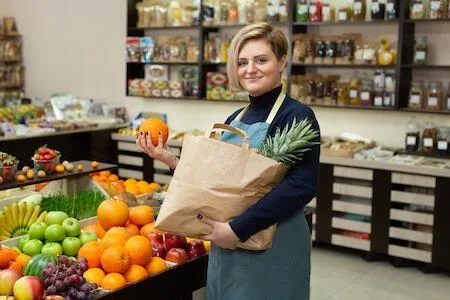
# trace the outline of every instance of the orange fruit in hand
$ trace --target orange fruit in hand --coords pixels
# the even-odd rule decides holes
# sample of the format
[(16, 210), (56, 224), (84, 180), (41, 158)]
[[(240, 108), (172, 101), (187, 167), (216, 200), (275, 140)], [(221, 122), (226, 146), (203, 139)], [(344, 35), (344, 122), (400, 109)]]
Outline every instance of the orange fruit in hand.
[(148, 276), (148, 274), (145, 268), (144, 267), (139, 265), (134, 264), (132, 265), (131, 265), (129, 269), (123, 274), (126, 280), (131, 283), (138, 281)]
[(101, 256), (105, 248), (104, 247), (101, 242), (94, 241), (90, 241), (83, 245), (79, 250), (78, 254), (78, 258), (82, 258), (83, 257), (87, 260), (89, 269), (90, 268), (97, 268), (101, 266)]
[(102, 280), (100, 286), (105, 289), (112, 290), (120, 288), (126, 285), (126, 280), (122, 274), (116, 273), (110, 273), (105, 276)]
[(150, 206), (144, 205), (139, 205), (141, 206), (137, 206), (130, 208), (129, 213), (129, 218), (131, 223), (137, 225), (138, 227), (143, 226), (150, 223), (154, 221), (154, 214), (153, 210)]
[(162, 258), (158, 257), (152, 257), (148, 264), (145, 267), (147, 271), (149, 276), (155, 276), (155, 275), (168, 269), (168, 268), (165, 261)]
[(102, 281), (105, 276), (105, 272), (102, 269), (98, 268), (91, 268), (89, 269), (83, 273), (83, 276), (88, 283), (95, 283), (99, 286), (101, 285)]
[(140, 235), (137, 235), (130, 238), (125, 244), (125, 248), (130, 256), (131, 264), (145, 265), (149, 262), (153, 254), (152, 250), (152, 246), (150, 240)]
[(108, 273), (124, 273), (129, 268), (130, 264), (130, 255), (123, 246), (113, 246), (104, 250), (101, 256), (101, 264), (103, 269)]
[(151, 136), (151, 140), (153, 145), (156, 146), (158, 145), (158, 136), (160, 132), (162, 134), (163, 142), (164, 145), (168, 139), (169, 131), (167, 124), (160, 119), (158, 118), (149, 118), (142, 123), (139, 129), (140, 132), (144, 132)]

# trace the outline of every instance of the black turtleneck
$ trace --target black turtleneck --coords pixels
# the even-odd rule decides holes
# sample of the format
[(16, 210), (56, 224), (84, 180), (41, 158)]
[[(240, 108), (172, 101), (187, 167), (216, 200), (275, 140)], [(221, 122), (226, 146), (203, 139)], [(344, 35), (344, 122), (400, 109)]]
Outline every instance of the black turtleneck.
[[(289, 218), (304, 208), (306, 204), (312, 200), (316, 193), (319, 168), (320, 145), (312, 146), (312, 151), (307, 152), (301, 161), (295, 166), (291, 168), (286, 176), (281, 183), (254, 205), (230, 222), (231, 227), (241, 241), (245, 241), (254, 234), (276, 223), (280, 223)], [(311, 120), (314, 129), (319, 130), (319, 126), (312, 110), (307, 106), (287, 96), (269, 128), (268, 135), (273, 136), (277, 127), (284, 128), (287, 124), (291, 124), (293, 119), (300, 120), (306, 118)], [(265, 122), (281, 90), (281, 85), (257, 97), (250, 97), (250, 105), (248, 110), (240, 121), (247, 124), (253, 124), (257, 122)], [(233, 121), (242, 108), (231, 115), (226, 122), (228, 124)], [(320, 142), (320, 137), (315, 141)]]

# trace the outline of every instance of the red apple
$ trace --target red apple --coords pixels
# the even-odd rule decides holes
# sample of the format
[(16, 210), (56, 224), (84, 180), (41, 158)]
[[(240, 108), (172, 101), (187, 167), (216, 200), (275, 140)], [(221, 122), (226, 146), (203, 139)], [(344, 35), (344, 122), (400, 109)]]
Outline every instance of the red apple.
[(5, 270), (0, 271), (0, 295), (9, 296), (9, 295), (13, 295), (13, 289), (15, 282), (22, 276), (17, 271), (9, 269), (5, 269)]
[(168, 251), (173, 248), (179, 248), (186, 249), (187, 243), (186, 238), (184, 237), (168, 233), (165, 233), (164, 236), (164, 244), (167, 251)]
[(24, 276), (16, 281), (13, 288), (14, 295), (17, 300), (41, 300), (44, 295), (44, 285), (42, 281), (38, 277), (32, 276)]
[(155, 256), (160, 257), (164, 259), (166, 257), (167, 251), (164, 246), (164, 244), (161, 240), (161, 242), (156, 239), (155, 239), (151, 241), (152, 245), (152, 252), (153, 252), (152, 256)]
[(164, 244), (164, 239), (162, 233), (156, 232), (148, 232), (146, 236), (151, 242), (156, 241), (161, 243)]
[(165, 260), (179, 264), (181, 264), (187, 261), (188, 260), (188, 256), (186, 250), (179, 248), (171, 248), (168, 252), (166, 256)]
[(197, 240), (192, 240), (188, 242), (187, 246), (187, 250), (188, 258), (191, 259), (202, 255), (206, 253), (206, 250), (203, 241)]

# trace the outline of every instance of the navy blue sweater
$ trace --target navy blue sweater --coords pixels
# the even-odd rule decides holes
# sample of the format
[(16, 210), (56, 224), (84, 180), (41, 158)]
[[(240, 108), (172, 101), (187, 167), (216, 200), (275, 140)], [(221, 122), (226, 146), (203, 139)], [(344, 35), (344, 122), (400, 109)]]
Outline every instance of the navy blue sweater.
[[(304, 208), (306, 204), (312, 200), (316, 193), (318, 180), (320, 147), (319, 145), (314, 145), (311, 151), (306, 152), (302, 160), (289, 170), (285, 178), (273, 189), (254, 205), (229, 223), (232, 229), (243, 243), (252, 235), (276, 223), (280, 223), (287, 219)], [(297, 121), (306, 118), (311, 119), (314, 129), (319, 130), (319, 125), (312, 110), (307, 106), (287, 96), (269, 128), (269, 135), (274, 137), (277, 127), (283, 129), (287, 124), (291, 124), (295, 117)], [(247, 124), (251, 124), (265, 121), (278, 96), (281, 91), (281, 87), (278, 87), (258, 97), (250, 97), (250, 107), (243, 117), (241, 121)], [(232, 114), (226, 121), (227, 124), (231, 123), (242, 109), (240, 109)], [(320, 142), (320, 136), (315, 141)]]

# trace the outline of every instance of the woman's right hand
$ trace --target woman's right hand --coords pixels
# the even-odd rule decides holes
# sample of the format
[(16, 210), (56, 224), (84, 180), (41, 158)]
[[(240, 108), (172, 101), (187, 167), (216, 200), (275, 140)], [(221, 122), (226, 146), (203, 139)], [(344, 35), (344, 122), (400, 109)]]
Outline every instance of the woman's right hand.
[(162, 162), (169, 166), (172, 170), (176, 168), (177, 162), (177, 157), (169, 149), (168, 145), (163, 143), (163, 139), (161, 133), (159, 133), (158, 138), (158, 145), (154, 146), (151, 139), (151, 135), (146, 132), (142, 132), (137, 136), (136, 143), (139, 150), (147, 154), (154, 159)]

